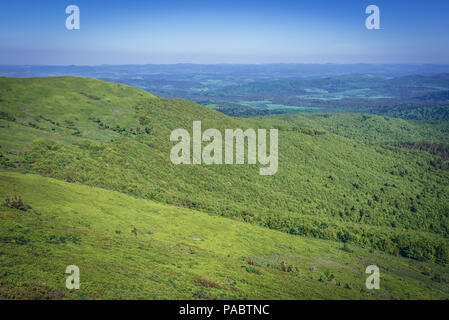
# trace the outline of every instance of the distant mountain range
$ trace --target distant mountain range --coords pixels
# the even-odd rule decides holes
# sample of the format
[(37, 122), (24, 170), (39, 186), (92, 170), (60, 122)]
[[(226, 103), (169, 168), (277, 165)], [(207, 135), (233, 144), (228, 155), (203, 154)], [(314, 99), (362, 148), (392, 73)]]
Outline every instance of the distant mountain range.
[(134, 86), (163, 97), (187, 99), (215, 109), (229, 115), (243, 117), (288, 113), (309, 112), (363, 112), (417, 120), (449, 120), (448, 98), (449, 92), (449, 65), (381, 65), (359, 64), (348, 65), (328, 64), (316, 65), (310, 64), (214, 65), (177, 64), (175, 65), (114, 65), (92, 66), (16, 66), (0, 65), (0, 75), (14, 77), (59, 76), (69, 75), (96, 78)]

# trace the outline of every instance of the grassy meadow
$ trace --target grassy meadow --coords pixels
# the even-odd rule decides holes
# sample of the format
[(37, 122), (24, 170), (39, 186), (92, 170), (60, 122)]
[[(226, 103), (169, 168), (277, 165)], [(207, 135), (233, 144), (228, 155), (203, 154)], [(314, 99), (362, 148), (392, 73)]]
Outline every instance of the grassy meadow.
[[(437, 278), (448, 279), (448, 269), (441, 266), (388, 255), (351, 246), (345, 247), (340, 243), (289, 235), (281, 232), (188, 209), (171, 206), (129, 196), (122, 193), (42, 177), (37, 175), (1, 172), (0, 177), (2, 182), (0, 190), (3, 194), (17, 189), (30, 208), (27, 212), (1, 207), (2, 222), (0, 226), (0, 298), (5, 299), (283, 299), (443, 299), (449, 297), (449, 286)], [(365, 267), (371, 264), (377, 264), (381, 271), (381, 290), (367, 290), (365, 286)], [(74, 264), (80, 268), (80, 290), (65, 290), (65, 266)]]

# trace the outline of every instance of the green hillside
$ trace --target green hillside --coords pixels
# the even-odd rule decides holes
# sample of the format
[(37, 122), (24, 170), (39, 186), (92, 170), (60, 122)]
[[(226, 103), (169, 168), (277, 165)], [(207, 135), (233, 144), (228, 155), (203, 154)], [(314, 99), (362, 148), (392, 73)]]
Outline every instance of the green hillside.
[[(368, 249), (372, 248), (396, 255), (434, 262), (444, 265), (449, 263), (449, 175), (447, 159), (419, 150), (391, 146), (385, 147), (351, 139), (327, 132), (288, 124), (271, 123), (261, 120), (232, 118), (185, 100), (160, 98), (135, 88), (87, 78), (61, 77), (54, 78), (12, 79), (0, 78), (0, 163), (3, 169), (40, 175), (121, 192), (136, 197), (187, 208), (230, 218), (292, 234), (355, 244)], [(193, 120), (202, 120), (203, 129), (266, 128), (276, 126), (279, 130), (279, 171), (273, 176), (259, 176), (258, 166), (216, 165), (173, 165), (168, 157), (173, 144), (169, 140), (170, 132), (177, 128), (191, 129)]]
[(357, 140), (377, 142), (405, 142), (416, 141), (449, 142), (449, 122), (445, 121), (413, 121), (366, 114), (341, 113), (333, 114), (289, 114), (268, 116), (259, 118), (268, 122), (273, 125), (289, 125), (301, 128), (306, 128), (329, 131), (342, 136)]
[[(448, 268), (352, 247), (345, 249), (338, 243), (294, 236), (241, 222), (128, 196), (124, 194), (28, 174), (1, 172), (0, 192), (11, 194), (10, 190), (18, 190), (25, 204), (31, 208), (26, 211), (0, 207), (0, 299), (281, 299), (444, 299), (449, 297), (449, 288), (445, 282), (449, 277)], [(366, 290), (365, 267), (375, 263), (381, 270), (381, 290)], [(80, 289), (70, 291), (65, 288), (65, 270), (68, 265), (77, 265), (80, 270)]]

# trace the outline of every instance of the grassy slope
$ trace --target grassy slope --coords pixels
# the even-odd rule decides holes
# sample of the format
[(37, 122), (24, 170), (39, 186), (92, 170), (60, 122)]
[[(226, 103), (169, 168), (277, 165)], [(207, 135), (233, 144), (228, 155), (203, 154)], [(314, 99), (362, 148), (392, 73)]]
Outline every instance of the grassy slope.
[[(240, 299), (324, 299), (440, 299), (449, 297), (449, 286), (431, 280), (436, 274), (448, 279), (448, 268), (354, 248), (352, 253), (341, 250), (341, 244), (295, 236), (187, 209), (157, 203), (98, 188), (74, 184), (30, 174), (0, 172), (0, 193), (5, 194), (16, 188), (32, 208), (27, 212), (0, 207), (0, 298), (45, 299), (95, 299), (102, 298), (141, 299), (197, 299), (201, 298)], [(371, 264), (379, 265), (381, 272), (381, 290), (367, 291), (364, 285), (367, 276), (364, 269)], [(81, 290), (69, 291), (65, 289), (65, 268), (73, 263), (80, 268)], [(280, 265), (282, 261), (299, 269), (299, 273), (282, 271)], [(130, 232), (135, 226), (138, 231), (136, 236)], [(193, 237), (199, 237), (201, 241), (193, 241)], [(426, 270), (431, 273), (425, 275), (421, 272)], [(255, 265), (248, 263), (250, 258)]]
[[(291, 233), (335, 240), (346, 240), (367, 247), (375, 247), (391, 253), (445, 263), (449, 262), (449, 247), (447, 238), (449, 230), (449, 174), (440, 159), (425, 152), (398, 148), (386, 149), (329, 133), (323, 134), (289, 125), (279, 126), (280, 162), (278, 174), (271, 177), (258, 176), (258, 166), (173, 166), (169, 160), (169, 152), (172, 145), (168, 140), (171, 130), (178, 128), (190, 128), (193, 120), (202, 120), (203, 128), (267, 128), (267, 122), (247, 119), (235, 119), (185, 100), (159, 98), (135, 88), (92, 79), (63, 77), (57, 78), (15, 79), (0, 78), (0, 110), (3, 114), (0, 124), (1, 165), (5, 168), (27, 172), (34, 172), (60, 179), (70, 178), (81, 183), (115, 190), (133, 195), (247, 221)], [(150, 133), (135, 133), (145, 127), (150, 127)], [(12, 122), (6, 113), (16, 118)]]
[(329, 131), (342, 136), (357, 140), (377, 142), (393, 142), (430, 141), (449, 142), (449, 122), (436, 122), (414, 121), (391, 118), (382, 116), (362, 114), (339, 113), (341, 114), (289, 114), (261, 117), (260, 119), (266, 121), (271, 124), (286, 125), (290, 125), (298, 127)]

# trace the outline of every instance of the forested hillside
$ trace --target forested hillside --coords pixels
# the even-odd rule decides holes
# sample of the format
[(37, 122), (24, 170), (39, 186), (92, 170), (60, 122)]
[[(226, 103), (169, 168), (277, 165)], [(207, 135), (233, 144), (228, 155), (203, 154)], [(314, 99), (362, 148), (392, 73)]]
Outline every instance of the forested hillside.
[[(382, 250), (387, 253), (445, 264), (449, 261), (448, 235), (449, 231), (449, 175), (447, 159), (423, 150), (392, 145), (384, 146), (348, 138), (323, 130), (288, 124), (272, 124), (263, 120), (236, 119), (185, 100), (160, 98), (138, 89), (113, 83), (83, 78), (61, 77), (62, 78), (0, 79), (0, 125), (1, 165), (4, 170), (33, 173), (66, 181), (118, 191), (129, 195), (236, 219), (292, 234), (356, 244), (365, 248)], [(177, 128), (191, 129), (193, 120), (201, 120), (204, 128), (279, 128), (279, 171), (273, 176), (259, 176), (257, 165), (173, 165), (168, 157), (173, 144), (169, 140), (170, 132)]]
[[(449, 272), (444, 266), (387, 255), (333, 242), (294, 236), (226, 218), (210, 216), (204, 213), (137, 198), (120, 193), (30, 174), (0, 172), (0, 192), (13, 197), (11, 190), (17, 190), (25, 206), (14, 208), (0, 207), (0, 299), (267, 299), (444, 299), (449, 297)], [(375, 263), (382, 271), (381, 289), (368, 291), (365, 286), (365, 267)], [(66, 266), (74, 264), (79, 267), (81, 280), (80, 290), (66, 290)]]
[(356, 140), (370, 142), (416, 142), (420, 141), (449, 143), (449, 121), (409, 121), (401, 119), (367, 114), (345, 113), (331, 113), (329, 114), (289, 114), (268, 116), (259, 118), (273, 125), (284, 125), (296, 127), (330, 131), (336, 134)]

